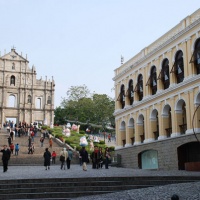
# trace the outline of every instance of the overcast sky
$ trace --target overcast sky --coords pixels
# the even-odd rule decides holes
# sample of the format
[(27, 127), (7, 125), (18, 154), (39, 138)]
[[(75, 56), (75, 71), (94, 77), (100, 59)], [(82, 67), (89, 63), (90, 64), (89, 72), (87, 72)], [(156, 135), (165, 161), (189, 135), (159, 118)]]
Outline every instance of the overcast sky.
[(56, 84), (55, 91), (55, 107), (59, 106), (68, 89), (72, 86), (77, 86), (85, 84), (91, 92), (95, 92), (99, 94), (106, 94), (113, 98), (115, 92), (110, 90), (114, 87), (113, 77), (115, 69), (120, 66), (122, 54), (125, 62), (168, 31), (180, 22), (180, 21), (200, 8), (200, 0), (98, 0), (0, 0), (0, 45), (1, 57), (6, 49), (7, 54), (13, 45), (16, 47), (16, 51), (24, 56), (28, 55), (29, 67), (35, 65), (37, 73), (37, 79), (44, 78), (52, 79), (53, 75)]

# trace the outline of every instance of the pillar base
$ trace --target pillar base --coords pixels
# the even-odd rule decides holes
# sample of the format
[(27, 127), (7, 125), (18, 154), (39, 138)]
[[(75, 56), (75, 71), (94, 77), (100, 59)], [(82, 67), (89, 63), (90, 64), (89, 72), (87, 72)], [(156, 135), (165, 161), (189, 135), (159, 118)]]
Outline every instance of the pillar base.
[(164, 91), (162, 90), (164, 89), (160, 89), (156, 91), (158, 92), (155, 94), (158, 94)]
[[(186, 129), (186, 134), (194, 134), (193, 129), (188, 129), (187, 131)], [(195, 133), (200, 133), (200, 129), (198, 128), (196, 128), (194, 129)]]
[(142, 143), (138, 141), (139, 142), (134, 142), (134, 145), (137, 145), (142, 144)]
[(167, 138), (167, 136), (160, 136), (159, 135), (158, 140), (162, 140)]
[(126, 146), (124, 147), (129, 147), (134, 146), (130, 143), (128, 143), (124, 145)]
[(147, 143), (155, 141), (155, 139), (154, 138), (150, 138), (145, 140), (144, 139), (144, 143)]
[(115, 149), (116, 150), (124, 148), (123, 146), (116, 146)]
[(179, 132), (177, 133), (173, 133), (172, 132), (171, 137), (176, 137), (181, 135), (181, 133)]

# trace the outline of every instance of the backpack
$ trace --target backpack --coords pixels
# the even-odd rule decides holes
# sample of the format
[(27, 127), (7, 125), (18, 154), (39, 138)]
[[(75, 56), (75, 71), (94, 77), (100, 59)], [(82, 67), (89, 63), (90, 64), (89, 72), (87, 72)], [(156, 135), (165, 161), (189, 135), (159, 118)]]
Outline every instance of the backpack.
[(60, 160), (61, 162), (65, 161), (65, 157), (62, 155), (60, 155)]

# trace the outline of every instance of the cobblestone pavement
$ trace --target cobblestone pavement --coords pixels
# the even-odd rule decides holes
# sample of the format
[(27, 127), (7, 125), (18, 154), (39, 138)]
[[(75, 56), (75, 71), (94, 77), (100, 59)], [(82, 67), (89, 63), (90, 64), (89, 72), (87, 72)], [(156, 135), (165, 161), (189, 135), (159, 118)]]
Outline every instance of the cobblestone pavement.
[[(108, 170), (104, 169), (92, 169), (90, 164), (87, 171), (83, 171), (81, 166), (77, 165), (72, 165), (70, 170), (60, 170), (60, 165), (52, 165), (49, 170), (45, 170), (44, 166), (9, 166), (7, 172), (3, 174), (3, 168), (1, 165), (2, 171), (0, 174), (0, 180), (14, 179), (45, 178), (62, 178), (87, 177), (112, 177), (119, 176), (117, 177), (132, 176), (200, 176), (200, 172), (194, 172), (174, 170), (167, 171), (161, 170), (139, 170), (126, 168), (122, 168), (110, 167)], [(164, 186), (160, 186), (149, 188), (130, 190), (108, 194), (103, 194), (103, 195), (83, 197), (75, 198), (77, 200), (113, 200), (170, 200), (170, 197), (174, 194), (178, 194), (181, 200), (200, 200), (200, 181), (195, 183), (189, 183), (175, 184)]]

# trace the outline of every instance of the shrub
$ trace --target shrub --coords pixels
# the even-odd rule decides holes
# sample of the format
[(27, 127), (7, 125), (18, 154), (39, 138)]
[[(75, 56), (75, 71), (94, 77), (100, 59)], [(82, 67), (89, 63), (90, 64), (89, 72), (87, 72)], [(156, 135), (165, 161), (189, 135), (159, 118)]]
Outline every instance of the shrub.
[(76, 150), (79, 151), (83, 148), (80, 146), (76, 146)]
[(71, 144), (71, 140), (68, 138), (66, 138), (65, 140), (65, 144), (66, 142), (69, 146)]
[(79, 134), (85, 134), (85, 131), (81, 130), (80, 129)]
[(114, 145), (113, 147), (112, 145), (110, 148), (109, 146), (109, 151), (114, 151), (115, 149)]
[(55, 137), (58, 138), (59, 138), (64, 136), (60, 133), (58, 134), (56, 134)]
[(41, 128), (44, 130), (45, 130), (50, 127), (43, 125)]
[(99, 144), (105, 144), (105, 143), (102, 139), (101, 141), (100, 139)]

